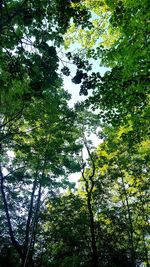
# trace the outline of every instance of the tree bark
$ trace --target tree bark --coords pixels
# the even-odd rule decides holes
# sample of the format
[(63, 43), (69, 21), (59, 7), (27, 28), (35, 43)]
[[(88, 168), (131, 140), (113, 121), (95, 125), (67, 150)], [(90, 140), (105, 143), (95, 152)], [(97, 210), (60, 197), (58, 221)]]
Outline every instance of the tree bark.
[(125, 186), (124, 180), (122, 176), (121, 177), (122, 181), (123, 189), (125, 196), (126, 203), (127, 207), (128, 219), (130, 227), (129, 236), (129, 237), (131, 244), (131, 258), (133, 267), (136, 267), (135, 258), (135, 251), (134, 247), (133, 232), (133, 227), (132, 220), (131, 216), (129, 203), (128, 198), (128, 197)]
[(4, 178), (2, 171), (2, 166), (0, 166), (0, 171), (1, 185), (1, 189), (0, 187), (2, 195), (2, 196), (4, 207), (5, 212), (7, 220), (8, 228), (10, 237), (12, 244), (18, 253), (21, 259), (23, 256), (22, 250), (21, 246), (16, 240), (14, 236), (13, 230), (11, 222), (11, 218), (10, 217), (8, 205), (4, 189), (4, 180), (5, 176)]
[(89, 194), (87, 201), (88, 209), (89, 213), (90, 225), (91, 238), (92, 242), (92, 265), (93, 267), (97, 267), (99, 266), (98, 263), (98, 256), (96, 242), (95, 227), (94, 222), (94, 218), (92, 208), (91, 201), (91, 197)]
[[(28, 240), (27, 247), (26, 246), (24, 256), (23, 258), (21, 267), (34, 267), (33, 256), (34, 249), (35, 237), (36, 233), (35, 233), (38, 222), (38, 215), (40, 208), (41, 195), (41, 191), (42, 187), (41, 184), (40, 184), (38, 192), (38, 196), (37, 200), (36, 209), (32, 224), (32, 230), (31, 228), (29, 224), (28, 223), (29, 229), (29, 230), (31, 229), (30, 241), (29, 238), (29, 234), (27, 240)], [(33, 193), (35, 189), (35, 183), (33, 187)], [(31, 202), (32, 204), (33, 199), (31, 197)], [(33, 195), (32, 196), (33, 198)]]
[(34, 196), (36, 188), (37, 182), (37, 178), (35, 178), (33, 185), (33, 187), (31, 197), (30, 205), (29, 209), (27, 222), (26, 225), (26, 233), (24, 245), (24, 253), (26, 256), (29, 241), (30, 227), (32, 216), (33, 210)]
[(89, 214), (89, 224), (91, 236), (91, 240), (92, 254), (92, 267), (97, 267), (99, 266), (98, 257), (96, 241), (95, 227), (94, 220), (94, 215), (93, 213), (91, 199), (92, 201), (92, 194), (94, 186), (94, 184), (95, 184), (93, 179), (95, 174), (95, 164), (93, 158), (91, 154), (85, 138), (84, 139), (84, 144), (86, 148), (90, 159), (92, 164), (92, 174), (88, 177), (85, 176), (85, 168), (86, 164), (83, 164), (84, 168), (83, 169), (82, 175), (83, 179), (85, 182), (85, 187), (87, 195), (87, 206)]

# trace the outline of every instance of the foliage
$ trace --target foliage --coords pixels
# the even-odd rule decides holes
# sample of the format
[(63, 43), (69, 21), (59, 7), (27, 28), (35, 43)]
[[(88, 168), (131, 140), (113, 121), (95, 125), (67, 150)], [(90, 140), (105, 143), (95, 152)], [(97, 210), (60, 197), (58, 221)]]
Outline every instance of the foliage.
[(9, 243), (5, 246), (17, 256), (21, 261), (21, 266), (33, 266), (34, 264), (35, 243), (40, 209), (43, 198), (46, 191), (50, 194), (54, 190), (58, 191), (64, 178), (63, 188), (69, 185), (66, 176), (70, 172), (79, 171), (79, 164), (73, 157), (80, 147), (76, 141), (80, 133), (74, 125), (75, 115), (73, 111), (68, 108), (67, 103), (69, 96), (62, 88), (62, 81), (58, 73), (58, 57), (56, 50), (60, 45), (62, 41), (62, 35), (66, 29), (71, 15), (76, 14), (76, 21), (80, 15), (80, 12), (74, 10), (67, 1), (65, 8), (66, 16), (64, 22), (64, 10), (62, 5), (63, 1), (51, 1), (51, 6), (49, 1), (24, 1), (20, 2), (16, 1), (4, 1), (1, 6), (1, 74), (1, 156), (2, 160), (1, 167), (1, 193), (2, 211), (4, 211), (6, 220), (6, 236), (9, 236)]
[[(87, 253), (91, 254), (88, 246), (89, 238), (89, 233), (87, 221), (88, 221), (88, 217), (86, 212), (86, 208), (84, 207), (84, 203), (77, 194), (69, 192), (61, 197), (50, 198), (47, 204), (47, 209), (45, 210), (44, 221), (43, 219), (44, 226), (43, 230), (46, 237), (43, 246), (47, 253), (41, 257), (41, 261), (40, 266), (47, 266), (47, 260), (46, 255), (49, 259), (48, 266), (81, 266), (79, 265), (88, 266), (88, 261), (89, 261)], [(46, 219), (46, 224), (44, 223)]]
[[(99, 267), (134, 267), (142, 265), (149, 267), (149, 197), (148, 193), (149, 185), (149, 162), (150, 158), (149, 139), (149, 32), (149, 0), (132, 1), (128, 0), (82, 0), (64, 1), (60, 0), (20, 1), (0, 1), (0, 17), (1, 49), (0, 53), (1, 113), (1, 154), (0, 185), (1, 189), (0, 204), (0, 263), (2, 267), (44, 267), (49, 266), (76, 267), (80, 266)], [(63, 80), (59, 70), (59, 61), (63, 61), (59, 55), (59, 49), (70, 46), (75, 42), (77, 48), (75, 53), (66, 51), (67, 62), (76, 65), (76, 73), (71, 81), (81, 85), (80, 94), (88, 96), (83, 103), (77, 103), (74, 109), (67, 107), (70, 96), (63, 88)], [(68, 178), (69, 174), (81, 171), (81, 177), (77, 190)], [(110, 69), (103, 76), (97, 71), (92, 68), (91, 59), (96, 61), (101, 65)], [(91, 133), (96, 133), (101, 140), (101, 144), (95, 149), (89, 140)], [(64, 62), (61, 71), (66, 76), (71, 75), (71, 70)], [(86, 160), (83, 155), (85, 148), (89, 156)]]
[[(95, 72), (89, 73), (86, 77), (81, 79), (81, 88), (80, 93), (86, 95), (88, 94), (89, 89), (92, 89), (92, 94), (84, 104), (88, 106), (90, 105), (94, 110), (99, 109), (100, 118), (105, 122), (113, 124), (113, 126), (121, 124), (127, 127), (132, 127), (131, 135), (131, 139), (136, 142), (140, 142), (144, 135), (147, 137), (149, 126), (149, 71), (148, 69), (149, 61), (147, 56), (149, 52), (149, 45), (148, 30), (149, 26), (148, 19), (148, 1), (141, 1), (135, 4), (130, 1), (106, 1), (111, 11), (109, 22), (112, 29), (119, 29), (120, 33), (118, 40), (107, 49), (103, 46), (96, 46), (95, 49), (89, 50), (88, 55), (92, 58), (97, 59), (101, 65), (111, 68), (102, 77), (99, 72)], [(82, 53), (82, 57), (86, 57), (86, 48)]]
[(88, 53), (92, 48), (96, 46), (98, 47), (102, 45), (106, 46), (104, 47), (109, 47), (118, 39), (119, 33), (118, 29), (112, 29), (112, 27), (110, 27), (109, 19), (111, 11), (110, 7), (109, 6), (105, 0), (92, 0), (94, 1), (88, 0), (82, 0), (81, 3), (72, 3), (72, 5), (75, 9), (77, 6), (79, 10), (87, 10), (91, 13), (91, 17), (87, 26), (88, 27), (83, 27), (83, 25), (76, 25), (73, 21), (71, 24), (64, 37), (65, 43), (66, 48), (67, 48), (73, 43), (78, 43), (84, 50), (86, 47), (86, 53)]

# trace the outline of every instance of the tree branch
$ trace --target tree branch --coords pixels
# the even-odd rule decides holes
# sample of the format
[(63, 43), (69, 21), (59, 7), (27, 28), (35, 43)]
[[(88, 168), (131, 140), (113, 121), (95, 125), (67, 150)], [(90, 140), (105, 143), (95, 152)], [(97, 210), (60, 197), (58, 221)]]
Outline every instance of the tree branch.
[(23, 114), (21, 114), (24, 108), (24, 104), (23, 107), (20, 109), (22, 110), (20, 110), (11, 118), (7, 121), (0, 125), (0, 128), (2, 128), (8, 124), (9, 123), (17, 119), (17, 121), (20, 117), (19, 118), (17, 117)]

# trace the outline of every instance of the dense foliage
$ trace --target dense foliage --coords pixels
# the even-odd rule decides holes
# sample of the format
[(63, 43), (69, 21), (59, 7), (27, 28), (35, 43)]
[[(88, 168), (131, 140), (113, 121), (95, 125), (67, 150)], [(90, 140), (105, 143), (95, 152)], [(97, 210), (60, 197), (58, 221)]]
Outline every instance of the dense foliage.
[[(123, 267), (150, 266), (149, 255), (150, 244), (149, 235), (149, 181), (150, 143), (149, 136), (150, 132), (149, 83), (149, 0), (66, 0), (29, 0), (1, 0), (0, 5), (0, 48), (1, 118), (0, 133), (1, 145), (0, 186), (1, 190), (0, 201), (0, 267), (76, 267), (80, 266), (99, 267)], [(71, 76), (71, 63), (76, 67), (76, 73), (72, 78), (72, 82), (80, 85), (80, 95), (86, 95), (86, 100), (77, 103), (73, 109), (69, 108), (68, 103), (70, 96), (63, 87), (63, 75)], [(69, 181), (69, 174), (81, 171), (80, 180), (77, 187)], [(95, 149), (89, 136), (94, 133), (98, 135), (100, 145)], [(103, 75), (91, 65), (95, 62), (109, 69)], [(65, 60), (61, 56), (62, 48), (65, 54)], [(76, 45), (76, 52), (72, 52), (72, 46)]]

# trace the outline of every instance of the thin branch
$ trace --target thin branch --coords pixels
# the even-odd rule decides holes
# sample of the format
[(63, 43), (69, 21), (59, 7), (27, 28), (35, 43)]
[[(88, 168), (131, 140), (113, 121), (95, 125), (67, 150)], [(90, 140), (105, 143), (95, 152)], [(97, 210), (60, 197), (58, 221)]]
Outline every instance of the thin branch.
[(17, 118), (17, 120), (21, 117), (18, 118), (19, 115), (23, 115), (21, 114), (24, 108), (24, 103), (23, 106), (14, 116), (4, 123), (0, 125), (0, 128), (3, 128), (5, 126), (9, 123), (15, 120), (15, 122)]
[(16, 168), (18, 169), (13, 170), (3, 177), (4, 180), (9, 176), (11, 175), (20, 169), (22, 169), (26, 167), (26, 165), (25, 165), (21, 167)]

